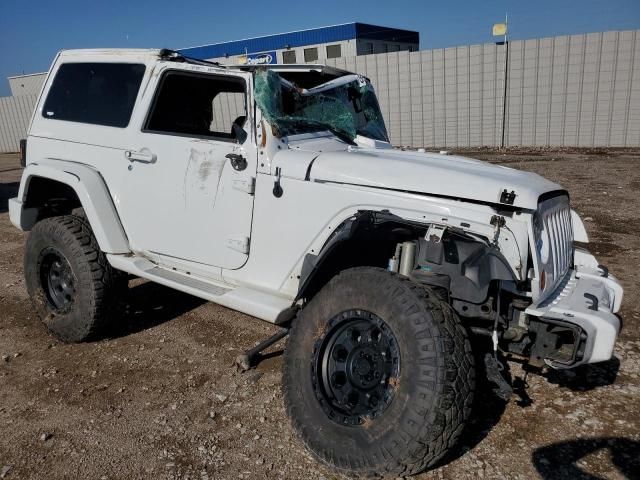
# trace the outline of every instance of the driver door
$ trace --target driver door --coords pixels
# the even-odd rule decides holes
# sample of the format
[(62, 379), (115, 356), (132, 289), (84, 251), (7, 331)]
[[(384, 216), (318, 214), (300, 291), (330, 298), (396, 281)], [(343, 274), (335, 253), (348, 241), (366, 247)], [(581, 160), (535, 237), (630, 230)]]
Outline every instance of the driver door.
[(239, 269), (248, 259), (257, 157), (247, 105), (247, 94), (252, 82), (251, 74), (240, 72), (222, 72), (218, 69), (193, 65), (179, 64), (174, 65), (160, 64), (159, 72), (151, 77), (156, 84), (147, 88), (142, 105), (146, 105), (141, 131), (133, 137), (122, 161), (126, 167), (125, 184), (119, 204), (122, 221), (132, 246), (137, 253), (170, 257), (172, 261), (181, 259), (226, 269)]

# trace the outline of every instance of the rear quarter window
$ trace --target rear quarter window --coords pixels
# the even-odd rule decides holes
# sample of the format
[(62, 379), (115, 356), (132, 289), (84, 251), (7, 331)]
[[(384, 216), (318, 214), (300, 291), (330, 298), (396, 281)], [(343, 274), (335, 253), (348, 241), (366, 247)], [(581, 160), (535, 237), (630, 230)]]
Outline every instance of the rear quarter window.
[(145, 69), (144, 64), (107, 63), (68, 63), (60, 66), (45, 101), (42, 114), (45, 118), (59, 120), (124, 128), (128, 125)]

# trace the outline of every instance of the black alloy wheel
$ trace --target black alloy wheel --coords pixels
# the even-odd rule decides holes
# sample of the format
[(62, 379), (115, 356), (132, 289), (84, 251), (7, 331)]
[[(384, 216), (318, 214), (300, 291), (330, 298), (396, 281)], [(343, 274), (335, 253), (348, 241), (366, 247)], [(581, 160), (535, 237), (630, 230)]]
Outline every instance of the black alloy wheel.
[(47, 300), (54, 311), (61, 313), (69, 310), (74, 302), (76, 291), (75, 287), (76, 279), (69, 262), (64, 255), (55, 248), (49, 247), (41, 252), (40, 271), (40, 277), (42, 286)]
[(321, 347), (316, 350), (312, 367), (312, 375), (315, 395), (328, 417), (343, 425), (361, 425), (368, 419), (378, 417), (389, 405), (393, 399), (395, 390), (392, 385), (399, 378), (400, 366), (400, 355), (397, 340), (385, 322), (373, 313), (361, 310), (349, 310), (339, 314), (330, 320), (328, 333), (319, 340)]

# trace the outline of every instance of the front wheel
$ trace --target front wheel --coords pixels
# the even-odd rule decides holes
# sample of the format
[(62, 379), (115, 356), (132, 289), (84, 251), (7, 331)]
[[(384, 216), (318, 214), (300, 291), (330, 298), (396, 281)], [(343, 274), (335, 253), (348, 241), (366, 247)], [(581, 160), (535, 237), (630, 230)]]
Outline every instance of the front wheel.
[(303, 309), (293, 324), (285, 351), (283, 390), (286, 408), (296, 431), (310, 451), (322, 461), (346, 473), (370, 475), (381, 474), (407, 475), (417, 473), (435, 464), (455, 444), (471, 411), (475, 377), (472, 352), (466, 332), (451, 308), (430, 290), (379, 268), (362, 267), (347, 270), (332, 279)]

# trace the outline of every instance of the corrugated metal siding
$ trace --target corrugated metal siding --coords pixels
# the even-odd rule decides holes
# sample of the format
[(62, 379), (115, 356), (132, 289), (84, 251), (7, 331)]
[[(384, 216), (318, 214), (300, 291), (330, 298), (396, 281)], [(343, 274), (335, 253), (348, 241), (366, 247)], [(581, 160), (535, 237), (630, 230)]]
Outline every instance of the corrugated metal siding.
[[(377, 93), (392, 143), (405, 146), (466, 146), (499, 145), (501, 138), (504, 66), (504, 48), (493, 44), (488, 44), (409, 52), (397, 52), (331, 60), (325, 62), (332, 66), (354, 70), (370, 78)], [(357, 68), (350, 68), (352, 64)]]
[(510, 51), (506, 140), (507, 145), (610, 146), (639, 146), (640, 81), (638, 68), (640, 37), (637, 30), (556, 37), (510, 43)]
[(26, 138), (26, 134), (32, 113), (35, 107), (37, 99), (37, 95), (24, 95), (15, 97), (4, 97), (0, 98), (0, 152), (15, 152), (19, 151), (19, 143), (20, 139)]
[(45, 71), (45, 73), (11, 77), (8, 78), (12, 96), (31, 95), (39, 95), (43, 84), (46, 78), (47, 74)]
[[(640, 30), (565, 36), (510, 42), (504, 130), (505, 145), (548, 146), (640, 146)], [(375, 87), (392, 142), (396, 145), (419, 147), (451, 147), (500, 146), (502, 137), (505, 66), (505, 45), (484, 44), (411, 52), (398, 52), (328, 60), (326, 64), (354, 70), (369, 77)]]
[(213, 118), (210, 127), (211, 130), (217, 132), (232, 133), (232, 126), (234, 121), (241, 116), (246, 116), (245, 99), (245, 94), (234, 92), (223, 92), (215, 96), (212, 103)]

